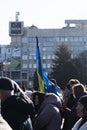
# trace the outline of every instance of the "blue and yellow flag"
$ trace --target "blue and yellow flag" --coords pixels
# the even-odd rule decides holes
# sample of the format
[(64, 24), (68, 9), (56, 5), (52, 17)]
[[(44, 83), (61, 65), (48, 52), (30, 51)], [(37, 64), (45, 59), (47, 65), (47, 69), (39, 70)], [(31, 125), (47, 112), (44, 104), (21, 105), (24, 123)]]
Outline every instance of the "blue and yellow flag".
[(44, 91), (44, 86), (43, 73), (41, 61), (40, 53), (38, 43), (38, 38), (36, 36), (36, 44), (37, 42), (36, 49), (36, 61), (37, 73), (39, 86), (39, 91), (44, 92), (45, 90)]
[(49, 79), (44, 71), (43, 72), (42, 64), (41, 60), (39, 47), (38, 43), (38, 39), (36, 36), (36, 45), (37, 43), (36, 48), (36, 62), (37, 74), (38, 78), (39, 88), (38, 90), (42, 92), (46, 92), (51, 93), (49, 92), (54, 93), (57, 95), (62, 99), (63, 99), (63, 96), (60, 89), (56, 86), (54, 86), (56, 85), (52, 83)]

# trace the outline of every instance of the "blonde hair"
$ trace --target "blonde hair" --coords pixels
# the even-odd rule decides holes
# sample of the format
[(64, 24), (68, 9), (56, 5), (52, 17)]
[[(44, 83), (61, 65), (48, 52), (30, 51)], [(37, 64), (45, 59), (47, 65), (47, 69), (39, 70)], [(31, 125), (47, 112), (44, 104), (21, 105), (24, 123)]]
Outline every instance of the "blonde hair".
[(79, 94), (86, 92), (86, 89), (84, 85), (80, 83), (76, 84), (72, 87), (73, 96), (76, 98)]
[(76, 84), (80, 83), (80, 81), (76, 79), (70, 79), (69, 82), (70, 86), (72, 84)]

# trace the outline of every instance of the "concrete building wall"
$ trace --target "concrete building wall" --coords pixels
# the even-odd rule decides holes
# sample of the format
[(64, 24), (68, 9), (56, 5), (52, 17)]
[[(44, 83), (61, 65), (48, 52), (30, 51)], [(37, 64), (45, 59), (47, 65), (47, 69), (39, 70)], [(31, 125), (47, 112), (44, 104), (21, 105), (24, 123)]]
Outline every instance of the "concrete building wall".
[[(19, 35), (15, 34), (16, 35), (10, 35), (11, 37), (11, 45), (10, 43), (11, 51), (11, 61), (14, 59), (18, 61), (20, 61), (21, 64), (20, 69), (16, 70), (11, 68), (10, 73), (11, 71), (10, 75), (13, 79), (13, 72), (16, 73), (15, 75), (17, 75), (17, 72), (19, 73), (18, 76), (16, 76), (16, 80), (14, 75), (14, 78), (14, 79), (21, 83), (21, 85), (26, 82), (26, 83), (28, 87), (31, 83), (32, 85), (33, 76), (36, 69), (36, 59), (35, 61), (36, 55), (36, 41), (35, 37), (37, 36), (38, 37), (40, 50), (43, 66), (44, 70), (48, 73), (52, 72), (51, 71), (52, 59), (56, 58), (55, 57), (54, 52), (56, 51), (57, 47), (64, 43), (65, 44), (68, 46), (72, 53), (72, 58), (73, 58), (83, 51), (87, 50), (87, 20), (66, 20), (65, 22), (66, 26), (60, 29), (40, 29), (37, 27), (33, 25), (30, 27), (23, 27), (23, 35)], [(19, 50), (20, 56), (14, 58), (12, 52), (13, 54), (13, 49), (17, 49)], [(74, 26), (71, 25), (74, 24)], [(12, 61), (11, 64), (12, 66)]]

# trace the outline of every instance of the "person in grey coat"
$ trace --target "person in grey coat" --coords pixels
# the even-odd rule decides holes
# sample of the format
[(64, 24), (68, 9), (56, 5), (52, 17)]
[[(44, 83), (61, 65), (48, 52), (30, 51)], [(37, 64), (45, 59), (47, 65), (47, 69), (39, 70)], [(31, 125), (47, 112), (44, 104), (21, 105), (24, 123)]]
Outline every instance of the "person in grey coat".
[(60, 130), (61, 128), (61, 115), (59, 110), (61, 106), (61, 102), (60, 98), (56, 95), (52, 93), (49, 93), (48, 95), (48, 93), (44, 95), (44, 99), (39, 109), (33, 125), (33, 130)]

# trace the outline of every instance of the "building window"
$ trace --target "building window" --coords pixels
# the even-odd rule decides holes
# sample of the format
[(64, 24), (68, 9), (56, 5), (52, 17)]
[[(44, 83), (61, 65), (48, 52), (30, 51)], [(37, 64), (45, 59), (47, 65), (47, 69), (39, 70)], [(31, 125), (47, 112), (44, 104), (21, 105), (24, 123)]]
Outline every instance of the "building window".
[(49, 64), (47, 64), (47, 68), (50, 68), (52, 66)]
[(13, 72), (12, 73), (12, 79), (19, 79), (20, 77), (20, 72), (18, 71), (19, 72), (15, 71)]
[(65, 42), (69, 41), (68, 40), (68, 37), (65, 37)]
[(43, 59), (46, 59), (46, 55), (43, 55)]
[(63, 38), (62, 36), (60, 39), (61, 42), (64, 42), (65, 40), (64, 36)]
[(79, 41), (82, 42), (83, 40), (83, 38), (81, 37), (79, 37)]
[(22, 43), (28, 43), (28, 38), (24, 38), (26, 37), (22, 38)]
[(77, 42), (79, 40), (78, 37), (74, 37), (74, 41)]
[(29, 59), (32, 59), (32, 57), (33, 56), (29, 55)]
[(7, 50), (8, 53), (11, 53), (11, 49), (9, 47)]
[(59, 42), (59, 37), (57, 37), (55, 38), (56, 42)]
[(74, 57), (72, 53), (71, 56), (72, 60)]
[(52, 59), (55, 59), (55, 55), (52, 55)]
[(36, 68), (36, 64), (35, 65), (34, 63), (33, 68)]
[(32, 64), (29, 64), (29, 68), (32, 68)]
[(87, 42), (87, 37), (84, 37), (84, 42)]
[(47, 59), (51, 59), (51, 55), (47, 55)]
[(42, 50), (45, 51), (46, 51), (46, 47), (43, 47)]
[(46, 64), (43, 64), (43, 68), (46, 68)]
[(30, 37), (28, 40), (30, 43), (35, 42), (36, 42), (36, 39), (34, 37)]
[(69, 48), (73, 53), (74, 49), (73, 46), (69, 46)]
[(26, 52), (28, 48), (24, 46), (23, 48), (22, 46), (22, 52)]
[(69, 41), (72, 42), (74, 41), (74, 37), (69, 37)]
[[(82, 52), (83, 50), (83, 46), (79, 46), (79, 51)], [(87, 46), (85, 46), (84, 47), (87, 51)]]
[(22, 77), (23, 79), (27, 79), (27, 73), (22, 73)]
[(25, 69), (27, 69), (28, 65), (27, 67), (27, 64), (22, 64), (22, 68)]
[(78, 46), (73, 47), (74, 50), (72, 50), (77, 52), (79, 50), (78, 47)]
[[(84, 51), (86, 51), (87, 50), (87, 46), (84, 46)], [(82, 50), (83, 50), (83, 49), (82, 48)]]
[(22, 60), (27, 60), (28, 58), (28, 56), (26, 55), (22, 55)]
[(34, 61), (36, 58), (35, 54), (33, 57)]

